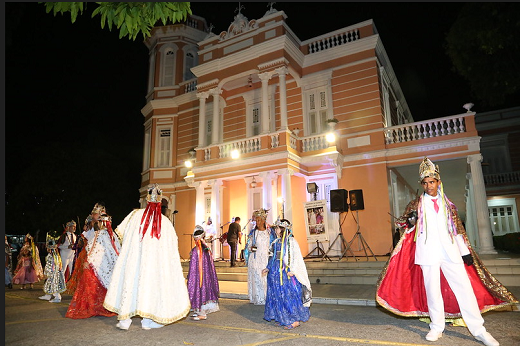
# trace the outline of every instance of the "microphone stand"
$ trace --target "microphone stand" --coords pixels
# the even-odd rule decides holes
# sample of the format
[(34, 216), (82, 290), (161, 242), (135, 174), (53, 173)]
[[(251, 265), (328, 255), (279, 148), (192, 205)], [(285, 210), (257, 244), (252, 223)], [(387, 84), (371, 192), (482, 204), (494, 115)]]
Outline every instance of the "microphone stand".
[(223, 227), (231, 222), (227, 222), (226, 224), (220, 226), (220, 236), (218, 237), (220, 244), (220, 258), (222, 261), (226, 261), (225, 260), (223, 253), (223, 241), (219, 239), (221, 239), (223, 235)]
[(249, 223), (253, 220), (251, 219), (249, 219), (245, 226), (242, 229), (242, 233), (245, 237), (244, 249), (242, 249), (239, 256), (241, 260), (245, 261), (244, 250), (247, 243), (247, 236), (244, 232)]

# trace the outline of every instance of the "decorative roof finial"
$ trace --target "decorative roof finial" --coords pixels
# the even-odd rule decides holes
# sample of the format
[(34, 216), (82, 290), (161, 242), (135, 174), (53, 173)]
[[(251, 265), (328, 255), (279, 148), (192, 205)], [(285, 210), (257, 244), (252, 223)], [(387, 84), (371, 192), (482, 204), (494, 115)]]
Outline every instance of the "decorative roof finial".
[(240, 1), (239, 3), (239, 7), (235, 9), (235, 13), (238, 12), (238, 14), (241, 14), (241, 9), (245, 9), (245, 8), (244, 6), (240, 4)]

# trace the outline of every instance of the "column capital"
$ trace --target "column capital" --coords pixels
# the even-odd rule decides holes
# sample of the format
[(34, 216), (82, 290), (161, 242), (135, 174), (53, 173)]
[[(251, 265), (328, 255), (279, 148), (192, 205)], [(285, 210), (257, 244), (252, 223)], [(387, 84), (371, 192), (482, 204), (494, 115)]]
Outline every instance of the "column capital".
[(273, 179), (274, 177), (274, 175), (272, 171), (268, 171), (266, 172), (261, 172), (258, 174), (260, 178), (265, 179)]
[(482, 162), (483, 158), (481, 154), (474, 154), (472, 155), (468, 155), (467, 158), (467, 163), (470, 164), (473, 162)]
[(209, 90), (208, 90), (211, 95), (216, 96), (220, 95), (221, 94), (223, 90), (221, 88), (217, 87), (216, 87), (214, 88), (213, 88)]
[(285, 77), (288, 73), (288, 68), (285, 66), (281, 66), (283, 67), (276, 68), (275, 71), (278, 75), (280, 77)]
[(207, 91), (203, 91), (205, 92), (199, 92), (195, 95), (197, 95), (197, 98), (201, 99), (199, 100), (204, 100), (208, 98), (209, 96), (209, 92)]
[(223, 183), (221, 179), (212, 179), (207, 181), (207, 186), (214, 187), (218, 187), (222, 185), (223, 185)]
[(278, 175), (287, 175), (291, 176), (294, 175), (294, 171), (293, 169), (285, 168), (283, 169), (279, 169), (277, 172)]
[(276, 71), (268, 71), (270, 72), (266, 72), (258, 74), (258, 76), (261, 80), (262, 82), (267, 81), (272, 77), (275, 72)]

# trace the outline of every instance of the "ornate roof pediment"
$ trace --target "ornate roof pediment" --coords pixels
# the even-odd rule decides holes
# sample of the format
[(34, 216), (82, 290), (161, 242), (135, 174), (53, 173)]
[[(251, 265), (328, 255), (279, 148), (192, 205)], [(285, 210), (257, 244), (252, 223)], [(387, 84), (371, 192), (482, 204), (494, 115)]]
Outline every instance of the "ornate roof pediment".
[(222, 41), (233, 37), (245, 32), (258, 28), (258, 24), (257, 24), (256, 20), (247, 21), (249, 20), (240, 12), (234, 17), (234, 21), (230, 25), (227, 31), (222, 31), (220, 35), (220, 41)]

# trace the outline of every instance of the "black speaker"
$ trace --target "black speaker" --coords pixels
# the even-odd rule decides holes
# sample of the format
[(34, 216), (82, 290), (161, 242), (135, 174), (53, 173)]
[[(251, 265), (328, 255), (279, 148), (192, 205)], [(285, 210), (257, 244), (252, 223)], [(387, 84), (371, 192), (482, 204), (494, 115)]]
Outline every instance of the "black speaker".
[(364, 203), (362, 190), (361, 189), (359, 190), (350, 190), (349, 192), (350, 206), (351, 211), (362, 210), (364, 209)]
[(338, 189), (334, 190), (330, 190), (330, 204), (331, 212), (347, 212), (348, 210), (348, 201), (347, 203), (348, 194), (347, 190), (343, 189)]

